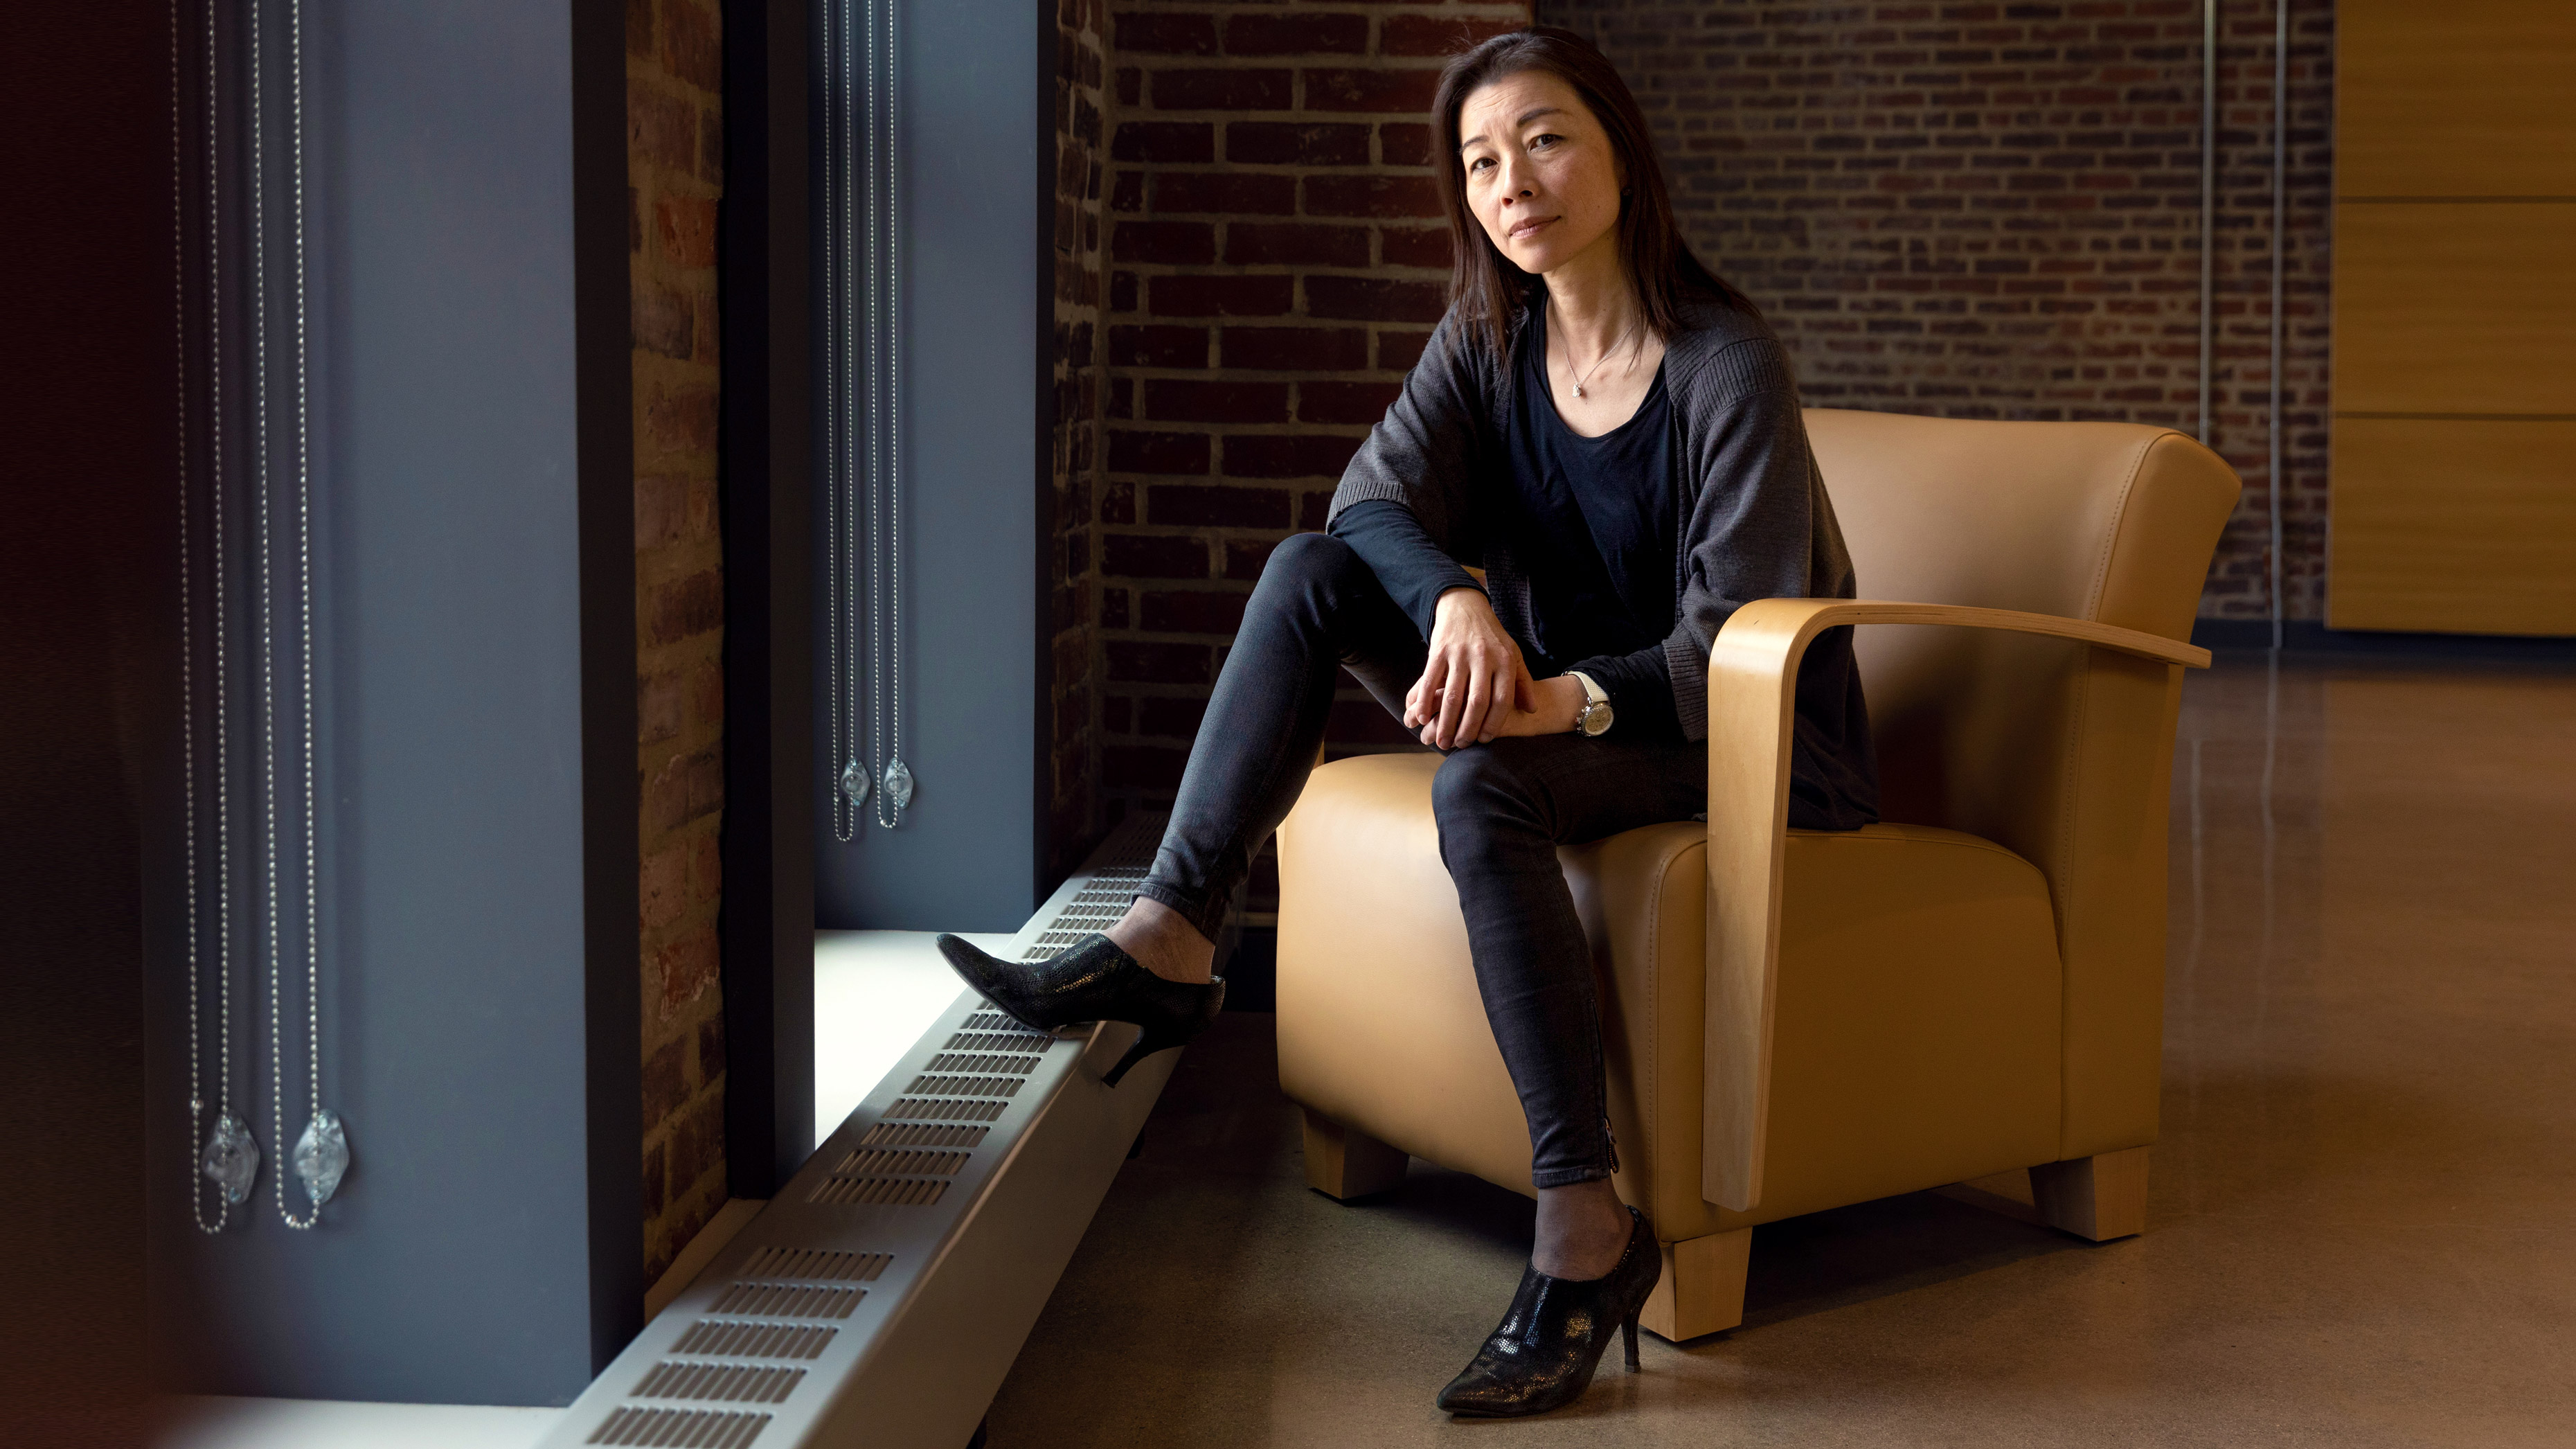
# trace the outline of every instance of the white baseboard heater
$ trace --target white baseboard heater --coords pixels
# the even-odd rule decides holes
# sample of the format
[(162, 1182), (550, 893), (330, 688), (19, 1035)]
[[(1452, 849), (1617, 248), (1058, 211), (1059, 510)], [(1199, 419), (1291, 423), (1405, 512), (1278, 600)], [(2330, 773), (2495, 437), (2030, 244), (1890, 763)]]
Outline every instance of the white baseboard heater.
[[(965, 1448), (1176, 1064), (1176, 1051), (1147, 1057), (1112, 1091), (1099, 1079), (1134, 1040), (1136, 1027), (1107, 1023), (1054, 1035), (1034, 1033), (966, 990), (788, 1184), (567, 1410), (541, 1449), (591, 1446)], [(1013, 938), (1014, 954), (1039, 959), (1118, 918), (1150, 863), (1164, 820), (1155, 814), (1129, 819)]]

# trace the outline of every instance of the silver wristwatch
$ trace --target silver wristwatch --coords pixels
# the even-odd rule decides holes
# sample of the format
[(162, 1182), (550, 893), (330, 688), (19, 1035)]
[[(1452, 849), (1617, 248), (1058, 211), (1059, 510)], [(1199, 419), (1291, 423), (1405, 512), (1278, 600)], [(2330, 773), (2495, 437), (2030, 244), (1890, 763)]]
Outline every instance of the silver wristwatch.
[(1588, 700), (1575, 717), (1575, 729), (1586, 737), (1598, 737), (1610, 729), (1614, 721), (1614, 713), (1606, 692), (1588, 675), (1578, 671), (1570, 671), (1569, 675), (1582, 685)]

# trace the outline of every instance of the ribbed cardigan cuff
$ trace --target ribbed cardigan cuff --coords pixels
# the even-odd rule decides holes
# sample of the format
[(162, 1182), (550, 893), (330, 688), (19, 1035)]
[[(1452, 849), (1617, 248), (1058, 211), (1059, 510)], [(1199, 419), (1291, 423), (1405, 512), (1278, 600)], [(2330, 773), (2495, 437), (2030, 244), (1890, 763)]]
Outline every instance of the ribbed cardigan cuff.
[(1365, 478), (1346, 474), (1338, 486), (1330, 502), (1325, 528), (1330, 531), (1333, 521), (1350, 507), (1365, 501), (1389, 501), (1405, 506), (1410, 513), (1413, 509), (1416, 497), (1399, 483)]
[(1683, 739), (1692, 742), (1704, 741), (1708, 734), (1708, 655), (1686, 629), (1667, 637), (1663, 644), (1673, 700)]

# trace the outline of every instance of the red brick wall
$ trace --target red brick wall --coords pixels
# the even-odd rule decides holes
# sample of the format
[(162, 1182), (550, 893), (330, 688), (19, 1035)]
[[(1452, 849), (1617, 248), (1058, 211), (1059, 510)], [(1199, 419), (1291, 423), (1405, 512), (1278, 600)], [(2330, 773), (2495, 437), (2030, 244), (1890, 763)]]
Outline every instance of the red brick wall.
[(716, 507), (718, 390), (715, 215), (721, 192), (721, 51), (715, 0), (629, 0), (627, 46), (633, 353), (640, 808), (644, 1259), (647, 1281), (657, 1277), (725, 1200), (724, 1059), (717, 925), (722, 790), (722, 544)]
[[(1089, 790), (1068, 792), (1059, 763), (1059, 842), (1087, 843), (1129, 809), (1168, 802), (1242, 606), (1269, 550), (1292, 530), (1319, 528), (1340, 468), (1383, 410), (1442, 310), (1448, 253), (1429, 166), (1426, 108), (1445, 57), (1484, 36), (1527, 24), (1527, 6), (1510, 3), (1199, 5), (1108, 3), (1107, 293), (1099, 302), (1102, 348), (1083, 355), (1097, 381), (1102, 432), (1096, 492), (1059, 535), (1089, 550), (1067, 561), (1058, 622), (1097, 612), (1058, 636), (1060, 683), (1087, 649), (1080, 688), (1061, 688), (1058, 701), (1091, 735), (1080, 754)], [(1353, 685), (1335, 714), (1334, 739), (1348, 749), (1401, 737)], [(1059, 249), (1069, 223), (1088, 238), (1092, 212), (1059, 213)]]
[[(1762, 305), (1794, 354), (1809, 404), (1958, 416), (2117, 419), (2196, 428), (2198, 387), (2201, 23), (2198, 0), (2090, 0), (2086, 3), (1750, 4), (1740, 0), (1545, 0), (1540, 18), (1591, 34), (1624, 72), (1656, 128), (1693, 246)], [(2230, 5), (2221, 45), (2214, 442), (2249, 485), (2203, 597), (2203, 614), (2253, 618), (2266, 614), (2272, 10)], [(2321, 617), (2325, 500), (2327, 270), (2332, 0), (2295, 0), (2291, 79), (2284, 506), (2291, 617)]]
[(1099, 838), (1099, 629), (1097, 500), (1101, 478), (1100, 422), (1104, 380), (1100, 363), (1106, 127), (1105, 92), (1108, 0), (1058, 0), (1057, 18), (1054, 348), (1052, 676), (1051, 872), (1068, 872)]

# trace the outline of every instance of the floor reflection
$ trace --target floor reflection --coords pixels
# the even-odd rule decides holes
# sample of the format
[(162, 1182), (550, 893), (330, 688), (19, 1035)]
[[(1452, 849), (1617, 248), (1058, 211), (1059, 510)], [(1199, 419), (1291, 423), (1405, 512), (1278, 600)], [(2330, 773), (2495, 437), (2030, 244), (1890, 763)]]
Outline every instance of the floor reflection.
[(1294, 1118), (1276, 1094), (1266, 1017), (1237, 1014), (1189, 1055), (993, 1409), (994, 1445), (1405, 1444), (1486, 1431), (1524, 1443), (2565, 1444), (2576, 1404), (2576, 991), (2576, 674), (2269, 664), (2256, 657), (2192, 677), (2175, 760), (2164, 1114), (2145, 1237), (2093, 1247), (1972, 1204), (1975, 1193), (1913, 1195), (1771, 1226), (1757, 1233), (1745, 1328), (1685, 1346), (1650, 1346), (1644, 1375), (1607, 1374), (1574, 1412), (1510, 1427), (1449, 1424), (1428, 1402), (1502, 1308), (1527, 1247), (1528, 1204), (1482, 1184), (1422, 1168), (1385, 1204), (1346, 1208), (1302, 1190)]

